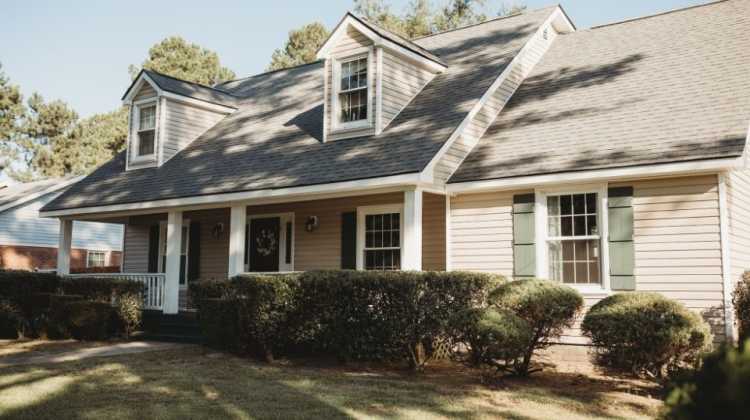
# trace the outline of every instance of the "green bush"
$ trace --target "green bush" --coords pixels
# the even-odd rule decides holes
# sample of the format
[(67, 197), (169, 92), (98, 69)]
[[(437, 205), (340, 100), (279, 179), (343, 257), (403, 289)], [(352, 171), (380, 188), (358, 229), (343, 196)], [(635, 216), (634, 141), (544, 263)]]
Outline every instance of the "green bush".
[(738, 420), (747, 418), (750, 411), (750, 340), (747, 340), (741, 349), (736, 349), (729, 346), (725, 346), (705, 358), (700, 369), (687, 376), (676, 385), (667, 396), (662, 417), (666, 419), (683, 420), (714, 419)]
[(228, 298), (233, 292), (233, 287), (231, 282), (227, 280), (202, 280), (200, 281), (191, 283), (188, 289), (188, 294), (191, 304), (196, 308), (200, 309), (201, 302), (208, 299), (215, 299)]
[(224, 350), (238, 353), (241, 349), (240, 342), (240, 332), (238, 322), (238, 316), (239, 312), (236, 299), (218, 298), (207, 298), (200, 301), (196, 302), (199, 309), (199, 320), (205, 345)]
[(0, 300), (0, 339), (16, 339), (23, 334), (24, 319), (20, 311), (17, 306), (10, 302), (5, 300)]
[(532, 331), (529, 323), (508, 310), (484, 309), (469, 309), (463, 316), (466, 322), (463, 332), (463, 341), (468, 344), (471, 364), (475, 366), (486, 365), (493, 367), (499, 371), (507, 372), (512, 371), (513, 363), (522, 357), (532, 338)]
[(656, 293), (632, 292), (612, 295), (595, 304), (587, 313), (582, 324), (583, 334), (590, 338), (595, 349), (595, 362), (600, 366), (640, 375), (644, 374), (660, 377), (674, 372), (684, 366), (694, 365), (699, 362), (701, 354), (710, 349), (712, 337), (709, 327), (703, 319), (680, 303)]
[[(0, 270), (0, 296), (12, 303), (19, 309), (24, 319), (28, 321), (32, 320), (35, 316), (35, 296), (39, 294), (51, 294), (57, 292), (59, 285), (59, 278), (53, 273), (46, 273), (17, 270)], [(34, 331), (29, 331), (30, 335), (34, 335)]]
[(108, 337), (109, 325), (113, 310), (111, 304), (95, 301), (74, 301), (65, 303), (65, 310), (67, 317), (67, 325), (73, 338), (80, 340), (103, 340)]
[(531, 367), (532, 358), (535, 352), (548, 346), (563, 333), (564, 329), (571, 327), (577, 314), (583, 306), (583, 298), (577, 291), (560, 283), (537, 279), (529, 279), (510, 282), (497, 288), (491, 293), (490, 300), (497, 309), (511, 312), (528, 323), (532, 333), (521, 358), (507, 361), (508, 369), (520, 376), (525, 376), (540, 369)]
[(750, 338), (750, 271), (744, 273), (741, 280), (737, 285), (733, 293), (733, 302), (735, 310), (736, 320), (739, 331), (739, 337), (741, 343)]
[(87, 277), (73, 277), (63, 278), (60, 282), (60, 288), (65, 295), (79, 295), (89, 300), (107, 303), (113, 303), (119, 296), (128, 295), (135, 295), (142, 296), (144, 288), (143, 283), (136, 281), (125, 279), (119, 279), (115, 278), (86, 276)]
[(71, 338), (70, 321), (71, 316), (68, 305), (70, 303), (82, 301), (83, 297), (79, 295), (51, 295), (49, 299), (50, 306), (46, 329), (47, 336), (51, 339), (66, 339)]

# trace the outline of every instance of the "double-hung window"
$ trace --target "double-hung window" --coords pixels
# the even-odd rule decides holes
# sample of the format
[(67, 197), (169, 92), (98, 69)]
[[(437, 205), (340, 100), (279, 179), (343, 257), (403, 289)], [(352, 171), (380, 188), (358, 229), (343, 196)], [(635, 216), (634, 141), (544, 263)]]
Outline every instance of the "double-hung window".
[(575, 194), (547, 195), (547, 242), (550, 279), (569, 284), (601, 284), (601, 240), (599, 222), (598, 194), (593, 192)]
[(87, 267), (102, 267), (106, 265), (106, 253), (103, 251), (87, 251)]
[(367, 121), (368, 117), (368, 59), (367, 56), (341, 62), (340, 67), (340, 85), (338, 94), (338, 98), (340, 114), (339, 120), (343, 124), (361, 121)]
[(399, 270), (401, 266), (401, 214), (397, 212), (392, 213), (368, 214), (364, 216), (365, 220), (363, 260), (365, 270)]
[(156, 105), (154, 104), (139, 106), (138, 111), (138, 120), (137, 135), (138, 139), (137, 152), (138, 157), (153, 155), (155, 150), (155, 137), (156, 115)]

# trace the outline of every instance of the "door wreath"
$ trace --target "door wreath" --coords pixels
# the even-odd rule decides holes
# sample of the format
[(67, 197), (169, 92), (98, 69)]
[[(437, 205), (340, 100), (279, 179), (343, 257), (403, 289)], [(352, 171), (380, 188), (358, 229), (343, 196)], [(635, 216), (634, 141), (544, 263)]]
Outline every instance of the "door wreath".
[(256, 238), (256, 252), (262, 256), (268, 256), (272, 254), (277, 248), (278, 243), (275, 235), (273, 231), (265, 229), (262, 229), (259, 234)]

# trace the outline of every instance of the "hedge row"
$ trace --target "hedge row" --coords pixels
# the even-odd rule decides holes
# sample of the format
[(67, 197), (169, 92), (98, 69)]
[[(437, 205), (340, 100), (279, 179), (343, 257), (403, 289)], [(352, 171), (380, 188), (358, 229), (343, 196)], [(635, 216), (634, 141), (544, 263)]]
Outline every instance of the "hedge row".
[(739, 340), (741, 344), (750, 338), (750, 271), (744, 273), (741, 280), (737, 285), (733, 294), (733, 303), (735, 308), (735, 312), (739, 335)]
[(34, 337), (96, 339), (103, 339), (120, 333), (128, 336), (140, 325), (142, 312), (143, 287), (141, 283), (127, 280), (95, 277), (65, 278), (49, 273), (43, 273), (15, 270), (0, 271), (0, 334), (1, 338)]
[(340, 271), (308, 272), (296, 275), (264, 276), (240, 276), (227, 281), (201, 282), (190, 286), (191, 297), (198, 308), (207, 343), (230, 350), (251, 353), (269, 360), (278, 354), (329, 354), (343, 360), (408, 360), (413, 367), (420, 368), (431, 358), (433, 344), (438, 339), (449, 340), (456, 336), (462, 317), (468, 309), (486, 306), (488, 294), (505, 280), (500, 277), (482, 273), (396, 272)]

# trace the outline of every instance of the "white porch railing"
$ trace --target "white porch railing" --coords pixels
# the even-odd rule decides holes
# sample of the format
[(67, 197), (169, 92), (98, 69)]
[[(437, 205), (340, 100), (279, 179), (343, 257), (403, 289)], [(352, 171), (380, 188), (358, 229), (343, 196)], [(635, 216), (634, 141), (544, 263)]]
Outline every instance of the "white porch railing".
[(121, 279), (139, 281), (144, 284), (144, 309), (151, 310), (162, 310), (165, 298), (165, 275), (162, 273), (85, 273), (83, 274), (70, 274), (69, 277), (93, 277)]

